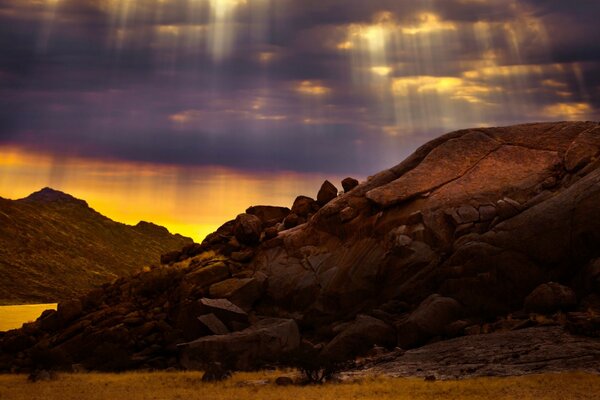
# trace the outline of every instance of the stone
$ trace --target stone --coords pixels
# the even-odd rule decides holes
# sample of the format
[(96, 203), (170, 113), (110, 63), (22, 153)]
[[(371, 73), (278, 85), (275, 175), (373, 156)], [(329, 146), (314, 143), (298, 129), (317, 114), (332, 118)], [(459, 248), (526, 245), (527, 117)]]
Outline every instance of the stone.
[(278, 222), (282, 222), (284, 219), (291, 211), (288, 207), (262, 206), (254, 206), (246, 209), (246, 214), (257, 216), (265, 226), (271, 226)]
[(226, 264), (222, 262), (206, 265), (198, 268), (184, 277), (184, 281), (190, 285), (202, 287), (206, 287), (226, 279), (230, 277), (230, 271)]
[(457, 238), (467, 234), (473, 231), (475, 227), (475, 224), (471, 222), (472, 223), (468, 223), (462, 224), (458, 226), (457, 227), (455, 231), (455, 237)]
[(295, 214), (300, 217), (306, 218), (309, 214), (313, 213), (318, 210), (319, 206), (315, 200), (309, 197), (305, 196), (298, 196), (295, 200), (291, 209), (291, 213)]
[(575, 292), (569, 287), (554, 282), (550, 282), (541, 285), (534, 289), (525, 299), (524, 306), (527, 311), (542, 313), (552, 313), (561, 310), (565, 311), (574, 308), (577, 304), (577, 300)]
[(355, 218), (358, 214), (356, 210), (354, 208), (350, 207), (346, 207), (340, 211), (340, 219), (342, 222), (346, 222), (350, 221)]
[(245, 311), (226, 299), (213, 299), (203, 298), (198, 301), (199, 308), (201, 314), (213, 314), (222, 321), (226, 323), (233, 321), (247, 323), (248, 319), (248, 315)]
[(358, 315), (353, 323), (350, 324), (337, 335), (333, 340), (329, 342), (321, 352), (321, 356), (325, 359), (339, 361), (347, 360), (366, 353), (376, 345), (391, 348), (395, 347), (396, 343), (396, 336), (393, 328), (381, 320), (365, 315)]
[(233, 261), (244, 263), (251, 261), (255, 254), (255, 251), (252, 249), (245, 249), (245, 250), (234, 252), (230, 256)]
[(59, 303), (57, 307), (57, 315), (62, 325), (65, 325), (79, 317), (83, 311), (83, 306), (80, 300), (74, 299), (76, 300), (70, 300), (63, 302)]
[(480, 220), (484, 222), (491, 221), (496, 217), (497, 213), (496, 207), (492, 205), (480, 205), (479, 210)]
[(197, 318), (206, 328), (211, 334), (218, 335), (222, 335), (230, 333), (229, 329), (225, 325), (222, 321), (218, 319), (215, 315), (211, 313), (211, 314), (202, 315)]
[(330, 182), (327, 179), (322, 185), (318, 193), (317, 198), (317, 203), (321, 206), (325, 205), (337, 197), (338, 193), (338, 189)]
[(501, 220), (505, 220), (513, 217), (518, 214), (520, 210), (514, 204), (503, 199), (497, 202), (497, 212), (498, 216)]
[(278, 228), (277, 226), (273, 226), (266, 229), (264, 230), (265, 240), (268, 240), (273, 239), (277, 237), (279, 233)]
[(347, 177), (342, 182), (341, 181), (344, 192), (347, 193), (359, 185), (359, 181), (351, 177)]
[(248, 245), (255, 245), (259, 243), (262, 231), (262, 223), (260, 219), (256, 216), (249, 214), (241, 214), (237, 216), (233, 229), (235, 237), (240, 243)]
[(296, 322), (291, 319), (284, 319), (268, 318), (259, 321), (245, 330), (225, 335), (208, 336), (179, 346), (181, 364), (188, 369), (201, 369), (213, 362), (221, 362), (234, 370), (252, 370), (269, 362), (280, 360), (300, 347), (300, 335)]
[(456, 321), (463, 315), (463, 307), (455, 300), (451, 298), (433, 294), (424, 300), (408, 318), (408, 319), (397, 326), (398, 336), (398, 345), (402, 348), (410, 348), (422, 343), (433, 337), (444, 334), (446, 327)]
[(472, 206), (468, 205), (460, 206), (456, 211), (459, 217), (460, 224), (466, 224), (475, 222), (479, 221), (480, 217), (478, 210)]
[(264, 284), (257, 279), (253, 278), (240, 279), (236, 278), (232, 278), (214, 284), (210, 287), (209, 292), (210, 296), (214, 298), (225, 298), (230, 300), (234, 304), (245, 310), (249, 310), (252, 306), (261, 296), (264, 290)]
[(283, 223), (285, 229), (291, 229), (299, 225), (300, 221), (300, 217), (296, 214), (294, 213), (290, 213), (285, 219)]

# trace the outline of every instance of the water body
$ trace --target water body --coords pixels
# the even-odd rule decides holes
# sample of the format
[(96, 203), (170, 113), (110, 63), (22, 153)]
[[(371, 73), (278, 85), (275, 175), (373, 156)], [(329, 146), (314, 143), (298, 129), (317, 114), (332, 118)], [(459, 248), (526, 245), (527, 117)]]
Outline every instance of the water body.
[(49, 304), (34, 304), (20, 305), (0, 306), (0, 331), (4, 331), (19, 328), (25, 323), (34, 321), (40, 316), (42, 312), (48, 309), (57, 309), (57, 303), (51, 303)]

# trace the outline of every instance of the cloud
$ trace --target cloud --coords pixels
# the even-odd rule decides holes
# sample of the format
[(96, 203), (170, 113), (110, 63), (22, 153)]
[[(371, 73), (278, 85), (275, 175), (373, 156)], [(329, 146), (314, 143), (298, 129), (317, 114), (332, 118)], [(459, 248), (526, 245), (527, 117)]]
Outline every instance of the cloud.
[(90, 157), (188, 165), (218, 165), (246, 169), (281, 170), (370, 174), (400, 161), (418, 145), (444, 131), (475, 125), (498, 125), (535, 120), (599, 118), (600, 97), (600, 27), (595, 20), (600, 8), (596, 1), (576, 5), (538, 0), (452, 0), (441, 2), (382, 0), (236, 0), (138, 1), (62, 0), (56, 1), (0, 0), (0, 143), (18, 145), (55, 154), (67, 153)]

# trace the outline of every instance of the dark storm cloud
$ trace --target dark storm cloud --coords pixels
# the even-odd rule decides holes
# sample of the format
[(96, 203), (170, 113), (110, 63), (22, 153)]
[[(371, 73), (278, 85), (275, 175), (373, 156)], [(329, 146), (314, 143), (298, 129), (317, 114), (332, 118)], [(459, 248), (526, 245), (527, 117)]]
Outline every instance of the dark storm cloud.
[[(600, 105), (600, 63), (599, 26), (595, 21), (600, 5), (593, 1), (567, 6), (565, 2), (532, 0), (526, 2), (459, 0), (444, 1), (350, 0), (249, 0), (221, 21), (211, 10), (209, 0), (161, 2), (151, 0), (131, 2), (128, 9), (93, 0), (61, 0), (53, 10), (51, 3), (16, 0), (0, 0), (0, 142), (59, 154), (189, 165), (221, 165), (244, 169), (371, 173), (399, 161), (420, 143), (445, 130), (478, 123), (502, 124), (534, 119), (584, 115), (597, 118)], [(367, 30), (386, 11), (385, 29), (393, 30), (384, 46), (378, 48), (379, 32)], [(547, 47), (527, 30), (532, 21), (542, 24), (549, 38)], [(482, 22), (487, 30), (486, 38), (474, 34), (475, 22)], [(514, 38), (504, 29), (515, 23)], [(566, 115), (544, 114), (558, 109)]]

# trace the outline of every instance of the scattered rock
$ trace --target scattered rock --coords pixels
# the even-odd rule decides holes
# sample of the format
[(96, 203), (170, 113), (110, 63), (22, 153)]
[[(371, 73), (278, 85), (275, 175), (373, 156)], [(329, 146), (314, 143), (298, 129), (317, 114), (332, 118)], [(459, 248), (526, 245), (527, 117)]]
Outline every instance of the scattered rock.
[(321, 207), (328, 203), (332, 200), (336, 198), (338, 194), (337, 188), (330, 182), (326, 180), (322, 185), (318, 193), (317, 198), (317, 202)]
[(300, 218), (297, 214), (293, 213), (292, 213), (286, 217), (283, 223), (285, 229), (290, 229), (296, 227), (300, 222)]
[(479, 220), (480, 216), (478, 210), (472, 206), (466, 205), (457, 209), (457, 212), (459, 219), (460, 224), (466, 224), (476, 222)]
[(57, 314), (60, 321), (64, 325), (74, 320), (81, 315), (83, 311), (83, 307), (81, 301), (77, 300), (70, 300), (58, 304), (57, 309)]
[(570, 288), (553, 282), (549, 282), (539, 286), (530, 293), (525, 299), (524, 307), (528, 311), (542, 313), (552, 313), (561, 310), (568, 310), (577, 305), (577, 300), (575, 292)]
[(309, 197), (303, 196), (298, 196), (295, 200), (291, 209), (291, 213), (295, 214), (300, 217), (306, 218), (309, 214), (313, 213), (318, 210), (319, 207), (316, 201)]
[(234, 234), (236, 238), (240, 243), (250, 245), (254, 245), (259, 243), (262, 231), (262, 223), (260, 219), (256, 216), (249, 214), (241, 214), (236, 217), (234, 228)]
[(275, 223), (282, 222), (284, 219), (291, 211), (289, 208), (285, 207), (263, 206), (254, 206), (246, 209), (246, 214), (248, 214), (256, 216), (260, 219), (264, 226), (273, 226)]
[(492, 205), (483, 205), (479, 207), (479, 213), (481, 221), (488, 222), (486, 221), (491, 221), (497, 216), (497, 212), (496, 208)]
[(346, 178), (342, 181), (342, 186), (345, 193), (347, 193), (359, 185), (359, 181), (353, 178), (350, 177)]

